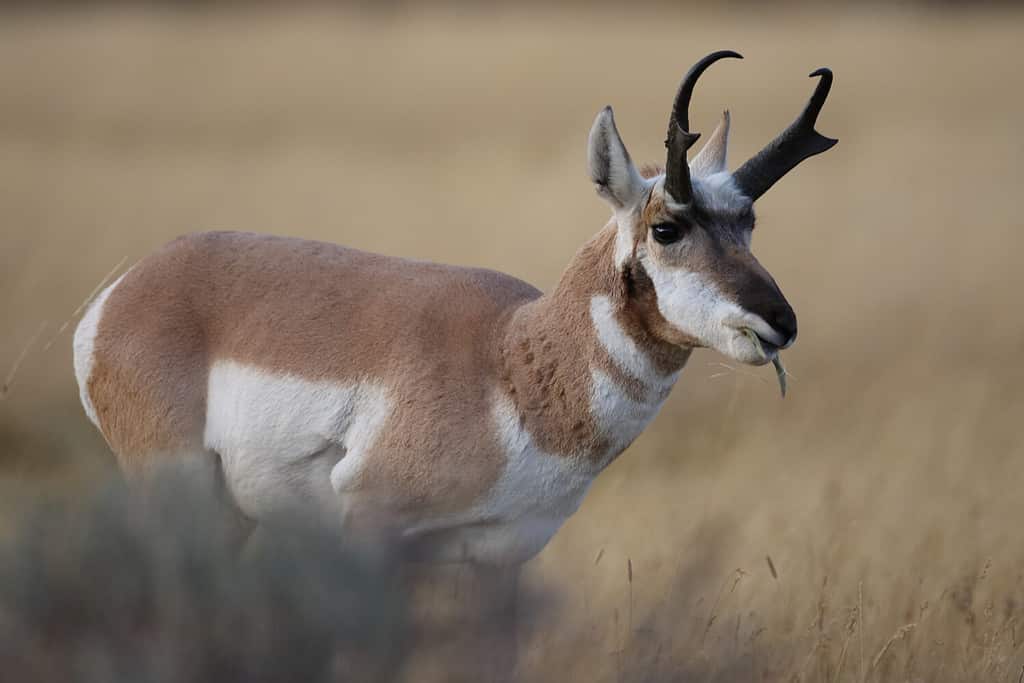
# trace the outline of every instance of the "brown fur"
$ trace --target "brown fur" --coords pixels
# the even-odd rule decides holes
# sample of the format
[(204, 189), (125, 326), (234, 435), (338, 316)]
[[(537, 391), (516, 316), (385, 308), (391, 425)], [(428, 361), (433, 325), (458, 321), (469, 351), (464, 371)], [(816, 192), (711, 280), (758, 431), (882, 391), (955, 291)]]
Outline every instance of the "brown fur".
[[(124, 277), (106, 301), (95, 344), (94, 367), (87, 386), (103, 432), (127, 469), (142, 467), (156, 454), (202, 450), (207, 375), (214, 360), (227, 359), (313, 380), (348, 381), (368, 379), (385, 384), (394, 401), (393, 411), (374, 445), (360, 488), (384, 495), (396, 512), (460, 510), (488, 490), (505, 463), (487, 414), (492, 390), (501, 387), (512, 396), (523, 423), (542, 449), (565, 456), (603, 458), (609, 445), (589, 411), (591, 367), (601, 368), (639, 400), (648, 389), (620, 371), (596, 340), (589, 312), (591, 295), (605, 293), (625, 308), (626, 297), (637, 296), (644, 311), (656, 310), (651, 289), (630, 290), (612, 263), (615, 227), (611, 224), (580, 250), (553, 292), (545, 296), (526, 283), (501, 273), (390, 258), (323, 243), (240, 233), (207, 233), (180, 238), (141, 262)], [(680, 368), (687, 355), (656, 337), (659, 329), (634, 312), (621, 315), (620, 322), (667, 372)]]

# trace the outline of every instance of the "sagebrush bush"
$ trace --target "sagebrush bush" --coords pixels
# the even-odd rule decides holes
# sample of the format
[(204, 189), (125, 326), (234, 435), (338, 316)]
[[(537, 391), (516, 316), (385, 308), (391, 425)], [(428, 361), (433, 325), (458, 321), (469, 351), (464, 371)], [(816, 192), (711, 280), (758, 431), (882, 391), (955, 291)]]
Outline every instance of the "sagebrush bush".
[(405, 628), (402, 592), (392, 573), (346, 551), (333, 533), (305, 520), (284, 520), (239, 556), (230, 526), (211, 501), (179, 481), (166, 481), (142, 494), (113, 483), (83, 503), (41, 503), (26, 512), (0, 550), (0, 679), (15, 681), (148, 682), (388, 680), (402, 661)]

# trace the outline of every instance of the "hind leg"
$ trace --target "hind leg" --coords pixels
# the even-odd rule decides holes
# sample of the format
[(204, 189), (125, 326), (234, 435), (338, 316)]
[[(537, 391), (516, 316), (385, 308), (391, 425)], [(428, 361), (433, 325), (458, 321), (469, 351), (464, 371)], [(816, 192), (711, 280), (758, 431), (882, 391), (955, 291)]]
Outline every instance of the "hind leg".
[(233, 553), (239, 554), (256, 527), (256, 522), (247, 516), (237, 504), (226, 482), (220, 456), (216, 452), (208, 450), (192, 450), (167, 457), (148, 459), (152, 464), (144, 467), (131, 464), (148, 460), (134, 459), (127, 464), (122, 458), (122, 470), (130, 485), (144, 493), (149, 499), (159, 499), (172, 504), (194, 506), (193, 511), (197, 510), (210, 516), (208, 529), (222, 535)]

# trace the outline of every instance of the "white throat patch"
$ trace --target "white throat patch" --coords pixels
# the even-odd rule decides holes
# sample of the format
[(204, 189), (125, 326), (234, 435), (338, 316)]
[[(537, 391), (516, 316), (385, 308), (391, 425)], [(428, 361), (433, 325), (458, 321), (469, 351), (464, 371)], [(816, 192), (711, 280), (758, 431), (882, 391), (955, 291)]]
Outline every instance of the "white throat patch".
[(681, 370), (666, 375), (658, 371), (652, 361), (622, 327), (615, 316), (614, 306), (610, 298), (604, 295), (596, 295), (591, 298), (591, 316), (597, 338), (613, 362), (622, 372), (641, 383), (643, 392), (639, 401), (613, 378), (599, 368), (591, 368), (592, 385), (591, 398), (591, 411), (600, 430), (609, 443), (608, 451), (600, 460), (601, 467), (606, 465), (634, 441), (660, 409), (680, 374)]
[(649, 358), (621, 326), (615, 316), (614, 304), (607, 295), (596, 295), (591, 298), (590, 311), (592, 321), (598, 341), (618, 367), (630, 376), (653, 388), (673, 385), (678, 377), (679, 372), (666, 375), (659, 373)]

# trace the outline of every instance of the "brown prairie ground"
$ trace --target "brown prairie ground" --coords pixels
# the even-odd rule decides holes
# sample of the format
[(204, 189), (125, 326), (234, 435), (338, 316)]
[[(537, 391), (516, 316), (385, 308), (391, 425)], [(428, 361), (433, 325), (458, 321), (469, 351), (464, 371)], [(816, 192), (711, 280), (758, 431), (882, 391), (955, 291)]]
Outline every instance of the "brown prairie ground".
[(1021, 10), (766, 9), (732, 6), (714, 11), (463, 10), (263, 13), (131, 10), (0, 17), (0, 314), (4, 322), (0, 369), (5, 372), (44, 323), (0, 407), (3, 471), (20, 481), (74, 482), (110, 462), (77, 405), (67, 332), (43, 348), (97, 282), (123, 258), (132, 261), (179, 233), (208, 228), (239, 228), (331, 240), (380, 252), (501, 269), (548, 288), (579, 244), (604, 223), (607, 212), (586, 181), (584, 143), (594, 112), (610, 102), (635, 159), (660, 161), (667, 108), (678, 79), (691, 62), (711, 49), (736, 48), (748, 59), (714, 66), (697, 90), (691, 121), (707, 132), (726, 105), (733, 111), (733, 165), (755, 151), (795, 115), (814, 86), (804, 75), (822, 64), (834, 68), (837, 83), (819, 125), (841, 145), (795, 171), (761, 202), (755, 249), (800, 315), (800, 342), (785, 356), (793, 377), (788, 398), (780, 401), (769, 369), (736, 368), (711, 352), (697, 352), (655, 425), (599, 479), (581, 510), (529, 567), (528, 578), (554, 596), (552, 606), (524, 616), (523, 670), (527, 680), (1017, 681), (1024, 670), (1024, 435), (1024, 337), (1021, 194), (1024, 171)]

